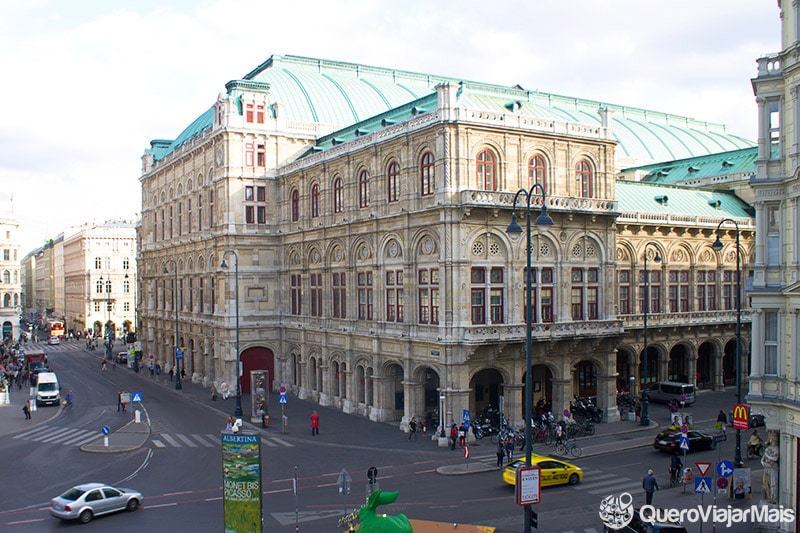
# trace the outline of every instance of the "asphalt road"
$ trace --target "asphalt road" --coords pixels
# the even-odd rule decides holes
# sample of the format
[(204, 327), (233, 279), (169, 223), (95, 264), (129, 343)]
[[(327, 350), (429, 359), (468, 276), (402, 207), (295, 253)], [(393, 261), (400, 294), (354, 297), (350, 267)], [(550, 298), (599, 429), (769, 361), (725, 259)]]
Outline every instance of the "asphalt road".
[[(120, 533), (150, 531), (222, 531), (221, 456), (217, 438), (227, 415), (234, 410), (233, 400), (212, 402), (200, 386), (185, 382), (183, 391), (174, 391), (174, 384), (123, 368), (100, 369), (100, 352), (86, 352), (79, 343), (68, 343), (48, 351), (53, 369), (58, 373), (63, 389), (74, 389), (75, 408), (35, 428), (2, 437), (0, 447), (10, 481), (0, 484), (0, 530), (27, 531), (60, 531), (77, 526), (52, 519), (46, 510), (50, 498), (76, 483), (96, 480), (131, 487), (145, 493), (144, 505), (138, 512), (99, 517), (80, 531), (114, 531)], [(374, 423), (291, 397), (284, 409), (290, 425), (261, 430), (262, 450), (264, 532), (336, 532), (338, 518), (362, 504), (368, 489), (367, 468), (377, 467), (379, 488), (399, 491), (398, 501), (384, 509), (389, 514), (403, 513), (414, 519), (492, 526), (508, 531), (522, 531), (523, 513), (515, 502), (514, 489), (504, 484), (494, 465), (494, 447), (487, 438), (470, 446), (470, 475), (441, 475), (442, 470), (467, 463), (461, 450), (451, 451), (420, 435), (418, 443), (409, 442), (396, 426)], [(656, 429), (639, 431), (632, 421), (606, 426), (623, 432), (582, 441), (587, 456), (573, 461), (586, 471), (581, 485), (544, 488), (538, 511), (541, 531), (590, 533), (603, 530), (597, 512), (602, 497), (629, 490), (637, 504), (644, 503), (640, 479), (648, 467), (656, 470), (662, 488), (667, 487), (669, 456), (651, 448)], [(131, 413), (116, 413), (116, 391), (120, 389), (143, 394), (142, 414), (151, 424), (151, 437), (141, 449), (122, 454), (82, 453), (79, 444), (106, 425), (114, 430), (130, 420)], [(697, 427), (712, 429), (718, 410), (733, 403), (732, 392), (701, 393), (692, 411)], [(685, 506), (700, 504), (700, 497), (682, 488), (660, 490), (656, 503)], [(730, 438), (715, 451), (691, 454), (686, 463), (733, 457), (733, 432), (729, 430)], [(322, 416), (321, 434), (313, 438), (307, 428), (308, 414), (316, 408)], [(336, 481), (343, 469), (352, 477), (351, 494), (340, 495)], [(666, 424), (666, 406), (652, 406), (651, 419)], [(34, 416), (43, 417), (57, 412), (57, 408), (41, 408)], [(272, 419), (278, 422), (280, 410), (272, 397)], [(754, 480), (760, 479), (760, 465), (752, 462)], [(292, 489), (297, 476), (297, 493)]]

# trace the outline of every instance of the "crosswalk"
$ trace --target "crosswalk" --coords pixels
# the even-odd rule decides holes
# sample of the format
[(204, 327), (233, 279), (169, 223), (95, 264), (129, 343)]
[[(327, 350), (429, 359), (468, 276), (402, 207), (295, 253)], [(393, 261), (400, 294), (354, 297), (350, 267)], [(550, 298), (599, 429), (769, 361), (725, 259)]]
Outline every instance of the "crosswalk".
[[(101, 437), (102, 432), (95, 430), (44, 425), (17, 435), (12, 438), (32, 442), (45, 443), (79, 447)], [(209, 434), (153, 433), (151, 441), (156, 448), (209, 448), (220, 446), (220, 435)], [(269, 447), (293, 447), (294, 445), (278, 437), (263, 437), (261, 443)]]
[(624, 477), (612, 472), (590, 469), (584, 469), (584, 478), (582, 482), (572, 487), (576, 490), (581, 490), (593, 495), (605, 495), (617, 494), (621, 492), (630, 492), (637, 489), (641, 489), (641, 480), (636, 480)]

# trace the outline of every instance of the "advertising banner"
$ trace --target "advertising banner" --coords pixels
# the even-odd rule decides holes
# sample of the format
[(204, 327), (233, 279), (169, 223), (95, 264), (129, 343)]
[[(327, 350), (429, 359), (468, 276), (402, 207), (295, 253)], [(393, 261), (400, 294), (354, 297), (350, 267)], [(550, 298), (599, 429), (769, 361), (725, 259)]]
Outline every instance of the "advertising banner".
[(251, 422), (258, 423), (262, 422), (262, 417), (269, 416), (268, 394), (269, 386), (269, 372), (266, 370), (253, 370), (250, 372), (251, 398)]
[(245, 533), (262, 530), (262, 504), (260, 438), (259, 433), (249, 432), (232, 432), (224, 431), (221, 435), (223, 482), (224, 531), (232, 533)]

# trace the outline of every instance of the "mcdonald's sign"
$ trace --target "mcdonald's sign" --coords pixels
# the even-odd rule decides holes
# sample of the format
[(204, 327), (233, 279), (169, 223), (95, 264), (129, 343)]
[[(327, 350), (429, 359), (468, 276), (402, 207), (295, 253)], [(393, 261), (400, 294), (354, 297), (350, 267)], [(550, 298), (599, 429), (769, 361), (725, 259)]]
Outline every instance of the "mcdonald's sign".
[(743, 429), (745, 430), (749, 428), (749, 406), (744, 404), (734, 404), (733, 409), (733, 425), (734, 429)]

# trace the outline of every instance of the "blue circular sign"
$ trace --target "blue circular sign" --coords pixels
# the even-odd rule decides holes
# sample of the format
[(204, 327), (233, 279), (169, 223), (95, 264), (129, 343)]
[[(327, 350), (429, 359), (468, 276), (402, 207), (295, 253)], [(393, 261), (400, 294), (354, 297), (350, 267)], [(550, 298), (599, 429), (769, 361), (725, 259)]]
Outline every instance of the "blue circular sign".
[(108, 435), (110, 432), (110, 428), (107, 426), (103, 426), (102, 428), (102, 432), (104, 435)]
[(732, 462), (727, 460), (724, 460), (719, 463), (718, 462), (717, 471), (720, 477), (725, 478), (729, 477), (733, 474), (734, 470), (734, 466)]

